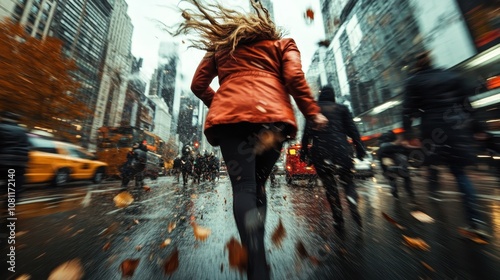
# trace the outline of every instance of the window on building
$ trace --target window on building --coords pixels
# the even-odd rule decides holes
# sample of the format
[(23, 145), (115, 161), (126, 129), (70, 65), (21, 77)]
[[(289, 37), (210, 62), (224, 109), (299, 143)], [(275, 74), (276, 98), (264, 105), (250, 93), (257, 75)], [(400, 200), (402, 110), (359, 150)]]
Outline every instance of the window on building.
[(23, 8), (19, 5), (16, 5), (15, 10), (14, 9), (15, 14), (19, 16), (19, 17), (21, 16), (23, 12)]
[(32, 14), (30, 14), (28, 18), (28, 22), (32, 24), (34, 24), (36, 19), (36, 17)]
[(39, 9), (37, 6), (33, 5), (31, 8), (31, 14), (36, 15), (38, 13)]
[(41, 20), (45, 22), (48, 20), (48, 13), (44, 11), (41, 15)]
[(24, 5), (26, 2), (26, 0), (18, 0), (18, 2), (20, 5)]

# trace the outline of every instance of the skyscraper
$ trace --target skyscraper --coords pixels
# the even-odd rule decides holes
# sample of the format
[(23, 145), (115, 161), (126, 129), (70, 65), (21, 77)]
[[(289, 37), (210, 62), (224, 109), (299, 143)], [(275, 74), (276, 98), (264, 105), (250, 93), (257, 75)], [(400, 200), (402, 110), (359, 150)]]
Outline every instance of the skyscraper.
[(59, 0), (49, 34), (49, 36), (60, 38), (64, 43), (63, 50), (67, 56), (73, 58), (76, 62), (78, 69), (74, 74), (75, 78), (82, 84), (80, 90), (84, 94), (86, 106), (96, 113), (88, 116), (85, 120), (80, 120), (82, 128), (82, 145), (88, 146), (91, 141), (96, 140), (90, 138), (93, 120), (93, 117), (102, 118), (105, 112), (102, 110), (96, 111), (101, 78), (104, 68), (109, 26), (113, 7), (114, 0)]
[(95, 110), (96, 114), (93, 120), (90, 139), (91, 144), (96, 138), (97, 129), (102, 126), (117, 126), (121, 120), (128, 81), (129, 76), (131, 72), (132, 62), (131, 47), (133, 28), (130, 18), (127, 13), (128, 6), (125, 0), (115, 0), (112, 12), (106, 47), (106, 55), (102, 71), (102, 77), (100, 83), (98, 96)]

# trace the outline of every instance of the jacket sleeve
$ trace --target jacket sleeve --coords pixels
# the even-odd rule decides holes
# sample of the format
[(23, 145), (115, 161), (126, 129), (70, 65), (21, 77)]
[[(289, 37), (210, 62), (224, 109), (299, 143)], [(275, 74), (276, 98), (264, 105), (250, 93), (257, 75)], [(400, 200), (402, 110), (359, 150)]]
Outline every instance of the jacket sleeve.
[(320, 109), (313, 98), (311, 90), (306, 80), (302, 69), (300, 53), (293, 39), (287, 39), (282, 54), (282, 74), (287, 91), (291, 94), (300, 110), (306, 119), (310, 119), (320, 112)]
[(343, 118), (343, 122), (346, 133), (346, 135), (350, 137), (355, 145), (357, 150), (358, 149), (364, 149), (364, 146), (361, 139), (360, 134), (353, 120), (353, 117), (351, 113), (347, 107), (342, 107), (346, 110), (344, 110)]
[(217, 75), (217, 69), (215, 63), (215, 57), (206, 55), (201, 61), (196, 70), (191, 84), (191, 90), (198, 98), (202, 100), (207, 107), (210, 107), (213, 98), (216, 92), (210, 87), (210, 84)]
[(405, 89), (404, 98), (403, 102), (402, 111), (402, 120), (404, 132), (403, 136), (406, 140), (414, 138), (412, 124), (415, 113), (418, 109), (418, 100), (416, 100), (416, 94), (412, 88), (408, 80)]

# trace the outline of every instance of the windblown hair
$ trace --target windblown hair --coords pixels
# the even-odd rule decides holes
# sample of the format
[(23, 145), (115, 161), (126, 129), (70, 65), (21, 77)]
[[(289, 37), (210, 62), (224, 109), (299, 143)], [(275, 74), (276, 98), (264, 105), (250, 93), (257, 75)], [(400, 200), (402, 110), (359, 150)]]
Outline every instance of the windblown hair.
[(178, 26), (176, 31), (171, 34), (175, 36), (182, 34), (189, 35), (195, 35), (199, 38), (191, 39), (191, 47), (207, 51), (209, 56), (213, 55), (218, 51), (228, 51), (230, 56), (239, 44), (247, 44), (263, 40), (275, 40), (283, 38), (283, 31), (275, 26), (274, 22), (271, 19), (268, 10), (262, 7), (261, 3), (254, 0), (250, 0), (254, 13), (245, 14), (241, 12), (223, 7), (220, 3), (212, 4), (202, 3), (203, 0), (183, 0), (197, 7), (197, 11), (186, 9), (182, 10), (182, 17), (186, 20)]

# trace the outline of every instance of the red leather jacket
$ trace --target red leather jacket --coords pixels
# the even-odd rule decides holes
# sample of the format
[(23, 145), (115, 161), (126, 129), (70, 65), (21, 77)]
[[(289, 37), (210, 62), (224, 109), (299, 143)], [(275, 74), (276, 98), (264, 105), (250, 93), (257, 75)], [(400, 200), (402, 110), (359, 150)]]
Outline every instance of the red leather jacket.
[[(256, 123), (273, 123), (280, 122), (289, 124), (291, 128), (288, 136), (294, 138), (297, 130), (296, 121), (290, 99), (291, 94), (300, 110), (308, 120), (320, 112), (319, 108), (313, 98), (311, 90), (305, 79), (301, 64), (300, 53), (293, 39), (282, 39), (280, 40), (265, 40), (247, 45), (239, 45), (232, 56), (225, 52), (218, 52), (213, 57), (205, 56), (200, 63), (193, 78), (191, 89), (196, 96), (202, 100), (209, 109), (205, 125), (205, 133), (209, 142), (213, 145), (218, 145), (210, 133), (210, 129), (215, 125), (245, 122)], [(218, 75), (220, 87), (216, 92), (210, 87), (210, 83)]]

